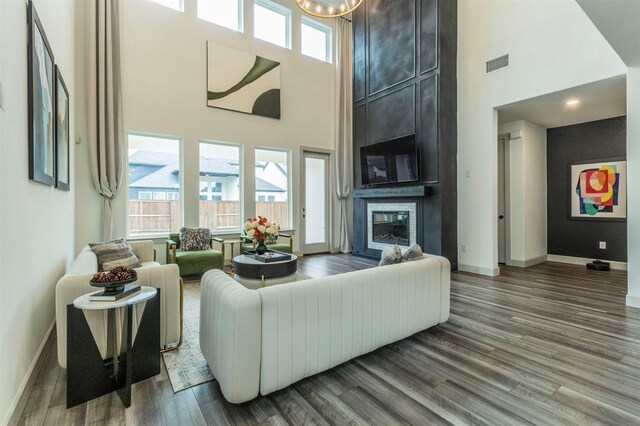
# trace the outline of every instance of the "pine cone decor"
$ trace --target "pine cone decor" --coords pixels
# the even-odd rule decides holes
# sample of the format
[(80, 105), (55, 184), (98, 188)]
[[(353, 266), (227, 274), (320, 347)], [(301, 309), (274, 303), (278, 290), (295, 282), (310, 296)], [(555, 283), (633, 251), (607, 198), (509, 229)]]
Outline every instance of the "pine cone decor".
[(134, 281), (137, 277), (137, 272), (133, 269), (128, 268), (121, 266), (119, 266), (108, 272), (99, 272), (93, 275), (91, 281), (93, 283), (99, 284), (112, 283), (116, 283), (126, 281)]

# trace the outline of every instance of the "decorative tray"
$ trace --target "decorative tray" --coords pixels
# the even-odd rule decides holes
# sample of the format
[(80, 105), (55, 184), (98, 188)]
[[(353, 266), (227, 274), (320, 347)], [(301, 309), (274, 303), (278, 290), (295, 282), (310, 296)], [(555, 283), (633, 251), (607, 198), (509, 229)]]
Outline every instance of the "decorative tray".
[(258, 261), (266, 263), (277, 262), (289, 260), (292, 258), (290, 254), (278, 251), (272, 250), (268, 250), (262, 255), (256, 253), (255, 251), (245, 251), (244, 254)]
[(137, 277), (135, 278), (130, 278), (132, 279), (110, 282), (101, 282), (89, 281), (90, 286), (107, 288), (112, 287), (123, 287), (127, 284), (133, 283), (133, 282), (137, 281)]

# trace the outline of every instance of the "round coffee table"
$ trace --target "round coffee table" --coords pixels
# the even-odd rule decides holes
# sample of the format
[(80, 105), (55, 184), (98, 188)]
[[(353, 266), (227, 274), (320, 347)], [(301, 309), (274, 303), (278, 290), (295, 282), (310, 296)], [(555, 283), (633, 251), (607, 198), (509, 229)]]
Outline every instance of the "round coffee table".
[(297, 256), (292, 254), (290, 260), (271, 262), (262, 262), (254, 259), (250, 256), (242, 254), (233, 258), (234, 273), (242, 277), (257, 279), (279, 278), (296, 273), (297, 269)]

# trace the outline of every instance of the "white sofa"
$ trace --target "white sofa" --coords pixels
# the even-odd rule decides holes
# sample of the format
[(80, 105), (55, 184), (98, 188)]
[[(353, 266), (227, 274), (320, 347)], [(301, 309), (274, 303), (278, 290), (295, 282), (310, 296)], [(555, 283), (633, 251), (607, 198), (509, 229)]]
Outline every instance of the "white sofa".
[(387, 266), (251, 290), (247, 289), (221, 271), (211, 270), (203, 276), (201, 285), (200, 342), (201, 350), (220, 386), (224, 397), (231, 403), (241, 403), (252, 399), (259, 394), (265, 395), (375, 349), (446, 321), (449, 315), (450, 279), (450, 263), (444, 257), (425, 255), (423, 259)]
[[(160, 331), (161, 347), (165, 350), (178, 348), (182, 341), (182, 313), (183, 283), (180, 277), (178, 266), (174, 264), (162, 265), (155, 261), (155, 253), (152, 240), (129, 242), (143, 266), (136, 269), (138, 276), (137, 284), (144, 286), (150, 286), (160, 289)], [(63, 368), (67, 368), (67, 305), (72, 304), (75, 299), (84, 294), (99, 290), (89, 285), (89, 281), (98, 269), (97, 256), (87, 245), (75, 259), (69, 270), (57, 283), (55, 293), (58, 359), (59, 365)], [(106, 357), (107, 338), (106, 334), (107, 314), (106, 310), (98, 311), (85, 311), (85, 316), (102, 356)], [(144, 304), (135, 305), (133, 313), (134, 325), (134, 337), (144, 308)], [(119, 311), (116, 319), (121, 323), (123, 317)]]

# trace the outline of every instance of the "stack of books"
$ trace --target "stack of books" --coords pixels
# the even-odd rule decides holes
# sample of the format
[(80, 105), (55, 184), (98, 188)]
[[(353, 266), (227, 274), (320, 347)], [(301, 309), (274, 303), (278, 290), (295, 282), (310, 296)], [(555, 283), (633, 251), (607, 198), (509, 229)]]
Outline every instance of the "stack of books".
[(121, 292), (116, 293), (110, 292), (110, 293), (105, 290), (91, 295), (88, 300), (92, 301), (113, 302), (132, 295), (140, 291), (141, 287), (139, 285), (131, 284), (127, 284)]

